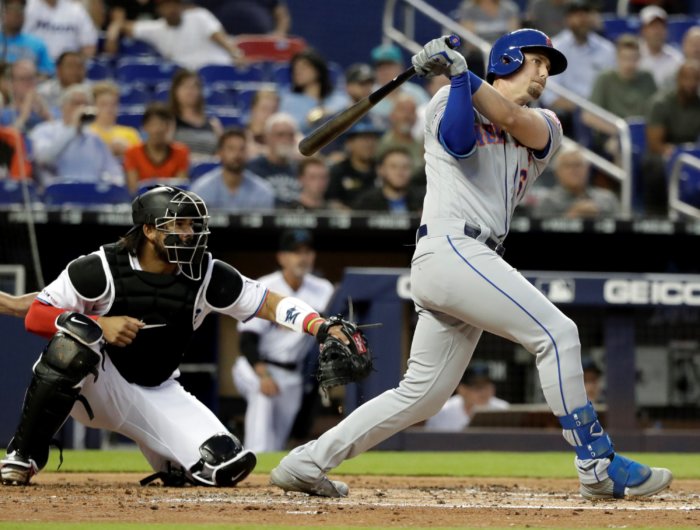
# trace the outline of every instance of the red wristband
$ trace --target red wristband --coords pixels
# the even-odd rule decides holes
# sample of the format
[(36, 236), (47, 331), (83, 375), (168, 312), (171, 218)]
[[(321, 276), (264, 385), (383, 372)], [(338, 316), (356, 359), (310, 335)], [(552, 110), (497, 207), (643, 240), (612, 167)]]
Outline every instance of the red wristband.
[(325, 320), (317, 313), (309, 313), (305, 318), (303, 322), (302, 329), (307, 333), (313, 336), (315, 336), (318, 327)]

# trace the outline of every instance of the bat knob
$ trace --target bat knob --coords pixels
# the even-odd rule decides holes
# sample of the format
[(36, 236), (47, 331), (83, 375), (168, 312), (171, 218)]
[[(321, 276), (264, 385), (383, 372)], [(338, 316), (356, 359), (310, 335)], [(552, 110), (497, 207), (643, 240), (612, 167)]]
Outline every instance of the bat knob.
[(461, 41), (460, 37), (454, 34), (450, 34), (445, 40), (445, 43), (452, 49), (456, 49), (460, 47), (461, 45)]

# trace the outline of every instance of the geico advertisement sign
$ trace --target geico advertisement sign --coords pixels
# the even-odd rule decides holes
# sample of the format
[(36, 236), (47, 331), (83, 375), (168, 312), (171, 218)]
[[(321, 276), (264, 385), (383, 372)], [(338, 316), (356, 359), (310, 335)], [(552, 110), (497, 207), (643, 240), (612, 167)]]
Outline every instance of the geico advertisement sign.
[(603, 295), (606, 302), (612, 304), (644, 304), (700, 306), (700, 282), (666, 281), (610, 279), (605, 281)]

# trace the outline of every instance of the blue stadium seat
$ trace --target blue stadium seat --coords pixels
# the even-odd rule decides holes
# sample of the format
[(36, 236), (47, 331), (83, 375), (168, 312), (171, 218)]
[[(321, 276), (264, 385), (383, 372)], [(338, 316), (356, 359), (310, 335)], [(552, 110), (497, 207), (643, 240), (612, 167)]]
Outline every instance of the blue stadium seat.
[(133, 127), (137, 129), (141, 128), (143, 124), (143, 114), (145, 109), (142, 107), (131, 107), (129, 108), (125, 108), (121, 110), (117, 117), (117, 123), (121, 125)]
[(690, 27), (700, 23), (697, 18), (680, 15), (670, 15), (667, 20), (667, 25), (668, 35), (667, 39), (669, 43), (680, 47), (685, 33)]
[[(0, 180), (0, 205), (20, 204), (24, 203), (23, 185), (22, 181), (6, 178)], [(30, 202), (40, 202), (33, 182), (28, 180), (23, 182), (28, 187)]]
[(120, 42), (119, 49), (120, 56), (152, 56), (156, 57), (160, 56), (157, 50), (147, 42), (136, 39), (128, 38), (122, 38)]
[(214, 89), (208, 90), (205, 91), (205, 101), (207, 105), (226, 107), (233, 107), (235, 104), (235, 98), (233, 93), (229, 90), (218, 88)]
[(86, 71), (86, 76), (88, 80), (95, 81), (99, 81), (107, 79), (112, 77), (111, 67), (108, 62), (96, 59), (92, 59), (88, 63)]
[(198, 72), (206, 85), (211, 85), (217, 83), (222, 83), (231, 84), (239, 82), (261, 82), (265, 80), (266, 76), (265, 65), (261, 63), (254, 63), (245, 67), (238, 67), (223, 65), (210, 65), (202, 67)]
[(148, 179), (139, 181), (138, 185), (137, 195), (143, 193), (153, 186), (159, 185), (163, 185), (174, 186), (183, 189), (188, 190), (191, 183), (189, 179), (165, 178), (155, 178), (153, 179)]
[(257, 91), (250, 89), (242, 90), (236, 92), (236, 106), (243, 114), (249, 111), (252, 105), (253, 98), (254, 98)]
[(193, 182), (201, 176), (218, 167), (220, 164), (219, 162), (211, 161), (207, 161), (205, 162), (196, 162), (191, 164), (189, 173), (191, 181)]
[(53, 206), (76, 205), (80, 206), (99, 205), (108, 205), (129, 204), (131, 201), (131, 197), (126, 187), (103, 183), (56, 183), (46, 186), (43, 198), (47, 206)]
[(224, 128), (229, 127), (239, 127), (243, 126), (243, 117), (238, 109), (231, 107), (211, 107), (207, 109), (209, 113), (214, 114), (221, 122)]
[(120, 104), (129, 106), (138, 105), (144, 105), (148, 103), (152, 100), (152, 94), (148, 87), (141, 85), (122, 85), (120, 89)]
[(272, 80), (281, 88), (288, 88), (291, 84), (291, 70), (289, 64), (279, 64), (272, 67)]
[(152, 96), (152, 100), (159, 102), (167, 103), (169, 99), (169, 94), (171, 85), (170, 81), (166, 83), (162, 83), (155, 86)]
[(638, 17), (618, 17), (614, 15), (603, 15), (602, 19), (603, 23), (603, 35), (608, 39), (613, 42), (622, 34), (627, 33), (638, 34), (640, 29), (640, 23)]
[(161, 83), (170, 82), (177, 68), (175, 64), (166, 62), (144, 61), (137, 58), (126, 58), (119, 61), (115, 71), (115, 76), (120, 83), (129, 84), (142, 84), (150, 86), (155, 86)]

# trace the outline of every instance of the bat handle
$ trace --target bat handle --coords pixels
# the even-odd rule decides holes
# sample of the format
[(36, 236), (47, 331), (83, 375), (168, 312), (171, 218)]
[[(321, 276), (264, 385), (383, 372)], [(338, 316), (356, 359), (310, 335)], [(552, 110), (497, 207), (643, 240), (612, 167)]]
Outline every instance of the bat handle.
[(454, 34), (451, 34), (445, 38), (445, 44), (452, 49), (456, 49), (460, 47), (461, 45), (461, 41), (460, 37)]

